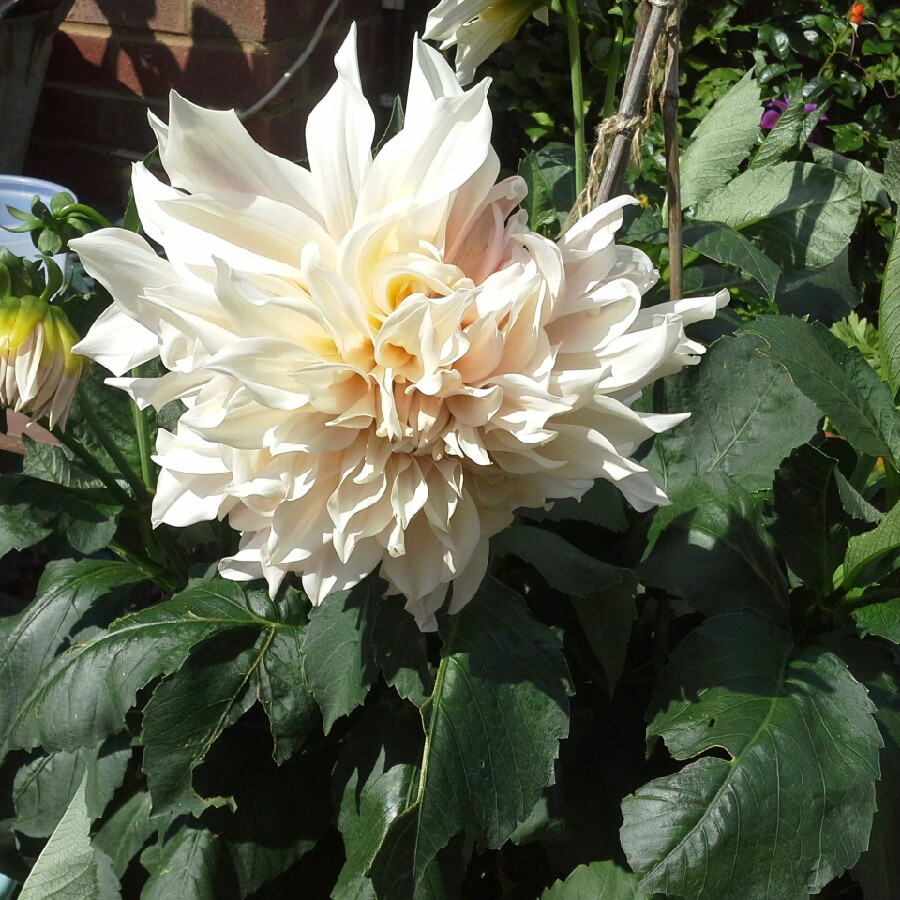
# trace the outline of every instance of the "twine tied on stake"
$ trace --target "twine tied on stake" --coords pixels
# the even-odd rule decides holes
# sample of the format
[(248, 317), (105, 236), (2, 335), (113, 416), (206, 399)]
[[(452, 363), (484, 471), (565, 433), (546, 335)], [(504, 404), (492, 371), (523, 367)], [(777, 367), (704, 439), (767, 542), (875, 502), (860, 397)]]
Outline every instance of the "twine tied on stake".
[(638, 25), (626, 75), (619, 112), (606, 118), (598, 125), (585, 186), (575, 203), (568, 224), (576, 220), (601, 203), (611, 199), (629, 162), (639, 162), (643, 137), (651, 121), (660, 93), (658, 82), (667, 45), (667, 39), (664, 29), (667, 20), (673, 12), (682, 9), (686, 0), (645, 0), (641, 21)]

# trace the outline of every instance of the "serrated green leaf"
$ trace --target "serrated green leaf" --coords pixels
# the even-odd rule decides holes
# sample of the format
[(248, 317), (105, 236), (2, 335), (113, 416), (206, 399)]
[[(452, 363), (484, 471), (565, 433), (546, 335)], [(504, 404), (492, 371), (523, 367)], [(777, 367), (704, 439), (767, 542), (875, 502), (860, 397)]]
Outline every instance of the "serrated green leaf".
[(568, 498), (553, 501), (550, 510), (536, 509), (521, 509), (519, 515), (530, 520), (558, 522), (565, 521), (585, 521), (614, 532), (624, 532), (628, 525), (624, 510), (624, 501), (621, 492), (609, 482), (599, 478), (580, 499)]
[(192, 647), (216, 633), (242, 629), (258, 631), (270, 624), (253, 612), (246, 590), (235, 582), (216, 579), (194, 585), (168, 601), (117, 620), (106, 633), (73, 648), (53, 661), (21, 707), (13, 728), (12, 744), (27, 748), (40, 745), (47, 749), (73, 750), (81, 746), (89, 746), (124, 728), (126, 714), (134, 702), (136, 692), (154, 678), (176, 671), (184, 663)]
[(787, 317), (765, 316), (746, 326), (747, 331), (764, 339), (763, 352), (783, 365), (797, 386), (834, 424), (857, 450), (876, 456), (884, 456), (895, 462), (900, 444), (900, 416), (895, 409), (889, 389), (855, 348), (848, 347), (821, 325)]
[(37, 544), (53, 531), (47, 524), (51, 519), (52, 512), (44, 508), (44, 501), (48, 500), (52, 490), (51, 486), (36, 482), (18, 475), (2, 475), (0, 479), (0, 559), (12, 550), (22, 550)]
[(491, 540), (491, 549), (495, 554), (504, 555), (512, 554), (533, 565), (550, 586), (559, 591), (578, 597), (588, 597), (608, 588), (612, 588), (631, 578), (631, 572), (598, 560), (579, 549), (559, 535), (534, 526), (515, 524), (506, 529)]
[(891, 641), (896, 644), (900, 644), (900, 598), (892, 598), (879, 603), (875, 603), (858, 608), (852, 612), (852, 617), (863, 634), (881, 637)]
[(54, 445), (35, 442), (26, 436), (24, 441), (25, 445), (25, 452), (22, 471), (24, 475), (53, 484), (78, 489), (103, 488), (102, 482), (84, 469), (77, 461), (71, 451), (60, 445)]
[(97, 830), (93, 840), (93, 845), (109, 857), (115, 874), (118, 878), (122, 878), (130, 862), (138, 853), (157, 828), (157, 824), (151, 820), (151, 798), (147, 791), (139, 791), (131, 796), (108, 816), (104, 820)]
[(184, 820), (163, 842), (156, 853), (149, 854), (145, 851), (142, 861), (151, 874), (141, 893), (142, 900), (238, 900), (239, 895), (224, 840), (220, 836), (189, 820)]
[(748, 896), (804, 900), (855, 863), (867, 842), (875, 805), (875, 786), (879, 775), (878, 750), (882, 743), (867, 694), (838, 657), (816, 646), (795, 647), (788, 636), (758, 615), (734, 614), (713, 618), (689, 635), (671, 656), (658, 684), (648, 736), (662, 736), (675, 759), (689, 759), (722, 747), (729, 757), (703, 756), (675, 774), (652, 781), (624, 800), (622, 841), (630, 866), (642, 876), (642, 890), (706, 900), (745, 900)]
[(773, 127), (765, 137), (751, 164), (752, 169), (777, 163), (796, 154), (805, 144), (819, 122), (822, 112), (820, 108), (805, 113), (805, 97), (798, 91)]
[(603, 669), (607, 682), (608, 692), (611, 698), (623, 670), (633, 623), (638, 618), (634, 599), (637, 591), (637, 578), (629, 570), (628, 577), (616, 586), (604, 590), (593, 596), (584, 598), (574, 597), (570, 598), (578, 620), (595, 657)]
[(833, 591), (835, 569), (842, 563), (849, 535), (846, 526), (847, 517), (839, 492), (837, 462), (809, 445), (803, 445), (792, 452), (776, 473), (773, 489), (773, 503), (775, 518), (770, 528), (779, 550), (792, 570), (808, 586), (824, 597)]
[(884, 514), (866, 501), (862, 496), (847, 480), (840, 471), (836, 470), (835, 475), (839, 493), (843, 506), (848, 515), (855, 519), (872, 524), (876, 524), (882, 520)]
[(302, 648), (306, 630), (295, 627), (277, 629), (271, 636), (257, 672), (259, 698), (267, 714), (273, 738), (273, 758), (278, 764), (290, 757), (301, 745), (307, 734), (319, 721), (318, 708), (306, 682), (303, 666)]
[(228, 633), (211, 638), (190, 654), (186, 663), (174, 674), (161, 682), (144, 709), (142, 735), (144, 747), (143, 767), (153, 802), (153, 816), (199, 815), (207, 806), (220, 804), (231, 798), (201, 798), (194, 791), (192, 773), (224, 730), (234, 724), (255, 702), (253, 676), (267, 650), (270, 631), (256, 633)]
[(419, 706), (428, 698), (434, 686), (434, 672), (428, 661), (424, 635), (419, 630), (414, 619), (404, 608), (403, 599), (398, 596), (383, 597), (384, 584), (372, 578), (366, 607), (365, 654), (381, 672), (387, 684), (394, 688), (401, 697)]
[(144, 579), (144, 575), (136, 566), (117, 560), (67, 560), (49, 562), (39, 583), (36, 598), (20, 614), (0, 620), (0, 681), (4, 686), (4, 701), (0, 706), (0, 741), (5, 741), (17, 711), (74, 627), (99, 599), (114, 591)]
[(855, 678), (865, 686), (875, 707), (875, 718), (884, 743), (880, 756), (881, 777), (876, 788), (876, 809), (867, 851), (863, 853), (850, 873), (863, 889), (866, 900), (894, 900), (900, 893), (900, 858), (896, 852), (900, 838), (900, 698), (900, 670), (896, 657), (869, 641), (861, 641), (845, 634), (825, 637), (827, 647), (842, 658)]
[(232, 796), (236, 808), (223, 807), (207, 811), (203, 818), (212, 830), (224, 838), (240, 896), (250, 896), (266, 883), (278, 877), (314, 848), (331, 823), (332, 813), (329, 792), (332, 759), (315, 752), (306, 761), (300, 753), (279, 766), (271, 759), (270, 744), (266, 736), (238, 726), (225, 732), (212, 748), (196, 778), (200, 792), (207, 796)]
[(309, 687), (322, 709), (326, 735), (336, 719), (348, 714), (361, 704), (380, 669), (388, 683), (404, 697), (420, 704), (431, 690), (433, 678), (427, 662), (424, 640), (412, 616), (402, 608), (402, 600), (397, 597), (382, 597), (386, 586), (373, 576), (360, 583), (350, 591), (332, 595), (319, 608), (312, 611), (304, 648), (304, 669)]
[(724, 187), (738, 167), (748, 156), (759, 136), (760, 102), (759, 85), (748, 71), (710, 110), (698, 126), (681, 160), (681, 189), (682, 205), (686, 208), (694, 205), (708, 195)]
[(558, 638), (551, 630), (530, 618), (519, 596), (488, 579), (470, 603), (447, 621), (446, 640), (433, 694), (421, 709), (427, 735), (416, 793), (412, 803), (393, 820), (368, 874), (378, 892), (398, 900), (414, 897), (430, 863), (459, 832), (487, 847), (500, 847), (531, 811), (546, 786), (552, 782), (560, 740), (568, 734), (567, 669)]
[(780, 621), (788, 614), (787, 586), (753, 498), (732, 479), (722, 473), (709, 473), (698, 477), (686, 487), (670, 495), (671, 505), (657, 510), (648, 538), (651, 547), (648, 557), (638, 566), (638, 576), (643, 583), (662, 589), (690, 603), (692, 607), (707, 615), (751, 609), (763, 612)]
[(639, 890), (639, 877), (624, 870), (611, 861), (596, 861), (586, 865), (580, 865), (563, 881), (558, 881), (542, 893), (540, 900), (586, 900), (590, 898), (597, 900), (648, 900), (648, 896)]
[(900, 503), (889, 511), (874, 529), (850, 539), (844, 563), (844, 586), (849, 589), (855, 585), (859, 576), (866, 567), (876, 562), (884, 556), (900, 547)]
[(22, 889), (19, 900), (113, 900), (120, 897), (118, 882), (112, 872), (108, 859), (92, 849), (89, 836), (91, 821), (87, 811), (84, 781), (75, 794), (65, 813), (37, 861)]
[(101, 748), (83, 748), (72, 753), (58, 752), (40, 756), (20, 768), (16, 774), (13, 787), (13, 800), (16, 812), (15, 830), (33, 837), (48, 837), (57, 826), (81, 783), (86, 777), (86, 797), (88, 813), (92, 819), (100, 816), (117, 788), (121, 785), (131, 754), (131, 749), (127, 740), (116, 738), (108, 740)]
[(837, 172), (810, 163), (785, 162), (746, 171), (727, 184), (724, 188), (709, 195), (697, 206), (696, 217), (703, 220), (723, 222), (749, 237), (784, 270), (820, 267), (832, 262), (847, 245), (860, 214), (862, 201), (858, 186), (852, 179)]
[(872, 202), (877, 200), (884, 189), (884, 181), (882, 175), (855, 159), (849, 158), (820, 145), (813, 144), (809, 147), (815, 163), (824, 167), (834, 169), (854, 179), (859, 187), (863, 202)]
[(883, 184), (891, 199), (895, 203), (900, 204), (900, 141), (895, 140), (889, 144), (885, 159), (883, 177)]
[(374, 888), (366, 875), (397, 811), (405, 808), (416, 790), (424, 736), (418, 718), (397, 715), (385, 709), (373, 708), (367, 712), (342, 751), (335, 769), (334, 784), (339, 807), (338, 825), (344, 844), (346, 860), (332, 894), (332, 900), (375, 900)]
[(526, 153), (519, 167), (519, 175), (525, 180), (528, 190), (523, 206), (527, 210), (530, 229), (554, 236), (559, 232), (576, 198), (574, 170), (574, 148), (568, 144), (550, 143), (539, 150)]
[(766, 490), (771, 486), (773, 474), (790, 450), (809, 439), (815, 432), (821, 414), (796, 387), (781, 367), (759, 354), (759, 340), (741, 332), (735, 338), (720, 338), (710, 349), (701, 365), (688, 368), (654, 386), (654, 408), (658, 413), (691, 411), (690, 418), (673, 429), (655, 438), (652, 451), (644, 461), (659, 486), (668, 493), (677, 491), (702, 474), (716, 472), (727, 474), (748, 491)]
[(324, 733), (328, 734), (336, 719), (348, 714), (362, 704), (375, 677), (374, 667), (365, 655), (363, 633), (364, 607), (370, 587), (367, 582), (362, 582), (351, 590), (329, 596), (323, 604), (311, 612), (303, 649), (303, 662), (306, 681), (322, 711)]
[(684, 228), (683, 239), (685, 247), (696, 251), (708, 258), (724, 265), (736, 268), (747, 277), (755, 280), (763, 289), (767, 296), (774, 297), (781, 271), (777, 264), (751, 241), (725, 224), (718, 222), (691, 222)]
[[(892, 241), (883, 279), (879, 307), (879, 323), (881, 342), (882, 370), (886, 375), (895, 396), (900, 388), (900, 237), (896, 232)], [(885, 171), (885, 182), (894, 202), (900, 202), (900, 174), (892, 174), (886, 162)], [(896, 160), (895, 167), (900, 172), (900, 143), (891, 144), (893, 156), (889, 153), (888, 161)]]
[(785, 275), (779, 283), (775, 300), (781, 313), (800, 317), (807, 316), (826, 325), (830, 325), (842, 319), (858, 305), (861, 298), (858, 290), (854, 287), (849, 274), (848, 252), (844, 250), (829, 265), (815, 269), (806, 269)]

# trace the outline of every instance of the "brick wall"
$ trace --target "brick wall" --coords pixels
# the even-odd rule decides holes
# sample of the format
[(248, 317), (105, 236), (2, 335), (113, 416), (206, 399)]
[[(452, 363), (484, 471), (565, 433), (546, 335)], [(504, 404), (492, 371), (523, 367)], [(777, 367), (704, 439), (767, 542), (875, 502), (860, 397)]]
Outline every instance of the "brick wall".
[[(194, 102), (217, 108), (246, 108), (261, 97), (302, 52), (329, 4), (329, 0), (78, 0), (56, 37), (26, 164), (26, 174), (56, 179), (86, 197), (120, 201), (125, 194), (130, 161), (142, 158), (155, 144), (146, 116), (147, 107), (166, 117), (168, 90), (175, 89)], [(333, 56), (353, 20), (357, 21), (361, 70), (367, 95), (374, 106), (385, 89), (384, 14), (381, 0), (342, 0), (310, 60), (270, 105), (247, 123), (249, 131), (269, 150), (291, 159), (305, 156), (304, 129), (307, 114), (334, 80)]]

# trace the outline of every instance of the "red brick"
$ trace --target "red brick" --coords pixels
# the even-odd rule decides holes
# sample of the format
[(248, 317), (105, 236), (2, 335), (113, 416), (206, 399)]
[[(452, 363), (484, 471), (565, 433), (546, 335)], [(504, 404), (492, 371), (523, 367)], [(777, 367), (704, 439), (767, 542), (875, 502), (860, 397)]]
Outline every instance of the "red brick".
[(33, 139), (29, 149), (24, 171), (30, 176), (59, 181), (72, 188), (80, 198), (90, 203), (100, 200), (112, 201), (118, 209), (124, 210), (127, 199), (131, 165), (129, 161), (110, 152), (109, 148), (94, 146), (83, 146)]
[[(198, 36), (221, 37), (228, 33), (240, 40), (259, 41), (271, 41), (307, 35), (329, 5), (330, 0), (192, 0), (191, 33)], [(366, 0), (372, 4), (378, 4), (381, 0)]]
[(76, 0), (68, 18), (69, 22), (93, 24), (107, 24), (115, 28), (123, 28), (180, 33), (187, 33), (187, 5), (190, 0)]
[[(234, 107), (245, 108), (254, 103), (275, 84), (303, 50), (306, 41), (287, 41), (260, 48), (255, 45), (211, 42), (202, 44), (185, 39), (151, 35), (111, 37), (99, 33), (78, 31), (70, 27), (57, 35), (48, 75), (51, 80), (67, 81), (74, 85), (114, 89), (141, 97), (162, 98), (173, 88), (196, 102), (221, 108)], [(333, 56), (340, 44), (341, 37), (335, 34), (323, 38), (312, 57), (278, 95), (279, 102), (297, 97), (316, 84), (322, 92), (334, 81)]]
[[(68, 83), (46, 82), (33, 127), (33, 138), (78, 143), (83, 142), (100, 143), (112, 149), (133, 151), (139, 158), (155, 147), (155, 138), (147, 120), (148, 103), (142, 98), (136, 98), (128, 94), (72, 88)], [(164, 112), (164, 105), (156, 104), (153, 110), (159, 114)]]

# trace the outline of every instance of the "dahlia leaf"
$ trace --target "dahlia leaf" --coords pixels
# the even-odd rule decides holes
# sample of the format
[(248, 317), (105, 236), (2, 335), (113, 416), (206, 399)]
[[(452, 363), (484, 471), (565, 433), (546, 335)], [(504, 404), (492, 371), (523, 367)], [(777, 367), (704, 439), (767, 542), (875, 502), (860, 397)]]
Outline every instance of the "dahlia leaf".
[(719, 471), (699, 476), (689, 485), (670, 495), (672, 505), (657, 510), (648, 538), (651, 547), (648, 557), (638, 566), (638, 576), (643, 583), (662, 589), (689, 602), (695, 609), (707, 615), (740, 611), (744, 606), (763, 612), (778, 620), (784, 620), (788, 613), (788, 590), (770, 539), (763, 527), (760, 511), (752, 497), (734, 480)]
[(849, 517), (844, 509), (837, 480), (837, 461), (806, 443), (793, 451), (776, 473), (773, 490), (775, 518), (770, 528), (779, 550), (794, 573), (807, 585), (824, 597), (833, 591), (835, 570), (842, 563), (848, 540), (847, 521)]
[(630, 866), (642, 876), (642, 890), (709, 900), (762, 896), (804, 900), (852, 865), (866, 847), (875, 806), (881, 741), (868, 694), (838, 657), (818, 646), (796, 646), (787, 634), (755, 614), (731, 614), (710, 619), (678, 646), (662, 675), (654, 698), (648, 737), (662, 736), (675, 759), (690, 759), (717, 748), (719, 753), (698, 758), (677, 773), (649, 782), (623, 802), (622, 841)]
[(630, 571), (600, 561), (579, 549), (559, 535), (534, 526), (524, 525), (513, 525), (492, 539), (491, 546), (494, 553), (501, 555), (514, 555), (534, 566), (549, 585), (560, 592), (583, 598), (620, 584), (632, 575)]
[(834, 424), (856, 449), (873, 456), (884, 456), (895, 464), (900, 450), (900, 415), (895, 408), (890, 390), (856, 348), (848, 347), (821, 325), (808, 323), (795, 318), (766, 316), (758, 319), (746, 327), (747, 331), (764, 339), (762, 352), (784, 366), (799, 389), (805, 393)]
[(45, 508), (45, 504), (52, 503), (52, 488), (48, 485), (17, 475), (3, 474), (0, 478), (0, 559), (12, 550), (23, 550), (36, 544), (52, 533), (52, 527), (47, 527), (53, 514)]
[(862, 201), (859, 187), (854, 180), (837, 172), (810, 163), (784, 162), (746, 171), (731, 181), (721, 190), (710, 194), (697, 206), (696, 215), (702, 220), (723, 222), (755, 241), (767, 255), (785, 270), (820, 267), (832, 262), (847, 245), (860, 214)]
[(273, 757), (276, 762), (281, 763), (292, 755), (300, 746), (311, 728), (318, 723), (318, 708), (306, 682), (303, 666), (303, 653), (304, 630), (296, 627), (281, 627), (270, 633), (268, 646), (260, 661), (257, 673), (259, 698), (268, 717), (274, 745)]
[(567, 521), (584, 521), (618, 533), (624, 532), (627, 528), (628, 524), (624, 509), (624, 500), (620, 491), (611, 483), (602, 479), (597, 479), (592, 486), (580, 499), (566, 498), (552, 501), (549, 509), (522, 509), (518, 513), (527, 520), (556, 522)]
[(684, 230), (684, 246), (700, 253), (707, 258), (719, 263), (736, 268), (748, 277), (754, 279), (763, 289), (767, 296), (774, 297), (781, 271), (777, 264), (750, 240), (726, 225), (716, 222), (691, 222)]
[(20, 900), (113, 900), (120, 897), (118, 882), (111, 870), (109, 861), (103, 854), (92, 850), (89, 836), (91, 821), (87, 808), (84, 782), (82, 782), (57, 827), (41, 853), (22, 889)]
[(132, 858), (138, 853), (146, 842), (157, 829), (158, 823), (151, 821), (151, 801), (149, 793), (145, 791), (138, 791), (119, 806), (104, 820), (97, 830), (92, 844), (107, 855), (111, 860), (114, 872), (120, 879), (124, 874)]
[(638, 889), (639, 877), (622, 869), (609, 859), (579, 866), (564, 880), (560, 880), (544, 891), (539, 900), (580, 900), (587, 897), (602, 898), (616, 898), (616, 900), (646, 900), (647, 896)]
[(142, 862), (151, 874), (141, 893), (142, 900), (169, 900), (176, 897), (180, 900), (236, 900), (239, 896), (223, 838), (195, 822), (187, 821), (176, 830), (153, 852), (144, 851)]
[[(891, 246), (883, 280), (879, 308), (879, 321), (882, 344), (883, 370), (887, 373), (890, 385), (895, 396), (900, 388), (900, 240), (895, 233)], [(885, 182), (892, 199), (900, 204), (900, 143), (896, 142), (891, 145), (885, 167)]]
[(404, 609), (402, 596), (383, 596), (384, 583), (371, 578), (365, 609), (366, 625), (364, 636), (367, 648), (366, 652), (380, 671), (387, 684), (394, 688), (401, 697), (421, 707), (434, 688), (434, 672), (428, 663), (424, 636), (419, 630), (412, 616)]
[(363, 632), (369, 582), (363, 581), (351, 590), (329, 596), (325, 602), (311, 612), (303, 648), (303, 670), (309, 689), (322, 709), (324, 733), (328, 733), (337, 719), (348, 714), (362, 704), (375, 677), (373, 662), (367, 653)]
[(683, 208), (693, 206), (703, 198), (722, 189), (739, 166), (749, 155), (759, 136), (760, 104), (760, 87), (750, 71), (729, 90), (710, 110), (697, 127), (681, 161), (681, 195)]
[(72, 753), (58, 752), (33, 758), (16, 772), (12, 793), (16, 813), (15, 830), (32, 837), (45, 837), (51, 834), (63, 816), (82, 780), (86, 777), (86, 799), (89, 816), (97, 819), (103, 812), (116, 790), (122, 783), (131, 754), (131, 748), (127, 738), (116, 737), (107, 741), (99, 748), (82, 748)]
[(519, 166), (519, 174), (527, 183), (528, 193), (523, 204), (528, 214), (529, 225), (532, 230), (553, 235), (559, 233), (576, 199), (574, 171), (574, 148), (568, 144), (551, 143), (537, 151), (531, 151), (526, 154)]
[(825, 637), (825, 646), (845, 661), (853, 676), (866, 688), (875, 707), (875, 718), (884, 743), (880, 756), (881, 777), (876, 787), (876, 810), (867, 848), (850, 873), (862, 887), (866, 900), (892, 900), (900, 894), (900, 859), (896, 851), (900, 838), (900, 706), (897, 699), (900, 688), (900, 668), (894, 654), (869, 642), (844, 634)]
[(196, 776), (200, 792), (205, 796), (233, 796), (236, 808), (222, 807), (206, 811), (200, 820), (224, 838), (240, 897), (252, 896), (263, 884), (279, 876), (314, 848), (332, 822), (332, 806), (329, 795), (332, 759), (314, 747), (308, 759), (299, 754), (279, 766), (272, 760), (268, 737), (255, 728), (238, 726), (225, 732), (213, 747)]
[(787, 454), (814, 434), (820, 418), (820, 412), (794, 385), (781, 367), (759, 353), (760, 340), (740, 332), (737, 337), (722, 337), (710, 349), (701, 366), (692, 367), (658, 384), (654, 391), (654, 402), (657, 413), (691, 409), (691, 417), (668, 433), (656, 436), (651, 453), (644, 462), (661, 488), (670, 494), (688, 485), (700, 474), (720, 472), (730, 476), (747, 491), (767, 490), (771, 486), (773, 474)]
[(501, 846), (521, 822), (525, 821), (547, 785), (552, 784), (559, 743), (568, 733), (568, 674), (559, 639), (551, 630), (530, 618), (520, 597), (489, 579), (468, 605), (446, 622), (445, 644), (434, 692), (421, 710), (427, 737), (419, 765), (417, 789), (410, 805), (392, 821), (368, 873), (378, 893), (400, 900), (415, 897), (429, 865), (458, 832), (492, 849)]
[(624, 668), (632, 626), (637, 617), (635, 601), (638, 585), (637, 577), (628, 570), (628, 576), (619, 584), (604, 590), (593, 596), (583, 598), (572, 597), (571, 602), (581, 627), (595, 657), (602, 668), (606, 677), (608, 692), (611, 697)]
[(895, 597), (879, 603), (873, 603), (859, 608), (853, 611), (852, 615), (857, 626), (863, 634), (881, 637), (891, 641), (896, 644), (900, 644), (900, 598)]
[(849, 588), (856, 584), (859, 576), (865, 568), (875, 563), (888, 554), (900, 548), (900, 503), (889, 511), (873, 530), (850, 539), (844, 563), (844, 585)]
[(406, 807), (416, 790), (423, 739), (420, 723), (413, 717), (395, 714), (384, 708), (375, 707), (369, 709), (351, 735), (341, 754), (335, 769), (334, 784), (340, 798), (338, 825), (345, 848), (346, 860), (332, 894), (333, 900), (353, 900), (375, 897), (374, 888), (366, 874), (386, 834), (395, 811)]
[(779, 283), (775, 300), (781, 313), (802, 317), (808, 315), (812, 320), (830, 325), (846, 317), (860, 303), (860, 294), (850, 279), (848, 255), (846, 248), (828, 265), (814, 269), (806, 269), (783, 276)]
[[(144, 746), (143, 767), (153, 802), (154, 816), (199, 815), (205, 807), (225, 802), (221, 798), (207, 799), (200, 797), (194, 792), (192, 774), (222, 732), (237, 721), (256, 701), (252, 680), (268, 647), (271, 634), (267, 631), (256, 636), (252, 633), (225, 634), (204, 642), (178, 671), (159, 685), (144, 710), (142, 736)], [(247, 638), (254, 643), (248, 649)]]
[(86, 643), (74, 646), (49, 664), (20, 708), (12, 727), (11, 745), (28, 748), (39, 744), (48, 750), (70, 750), (94, 744), (125, 727), (125, 716), (135, 701), (136, 692), (154, 678), (176, 671), (185, 661), (193, 646), (219, 632), (246, 629), (257, 632), (270, 624), (253, 613), (246, 591), (238, 584), (217, 579), (194, 585), (172, 599), (118, 620), (106, 631)]
[[(70, 636), (77, 623), (105, 596), (144, 579), (144, 573), (131, 564), (116, 560), (64, 560), (49, 562), (39, 583), (36, 598), (18, 615), (6, 617), (0, 621), (0, 681), (4, 686), (4, 701), (0, 706), (0, 740), (5, 741), (14, 719), (31, 690), (44, 675), (60, 647)], [(96, 745), (102, 738), (88, 743)]]

